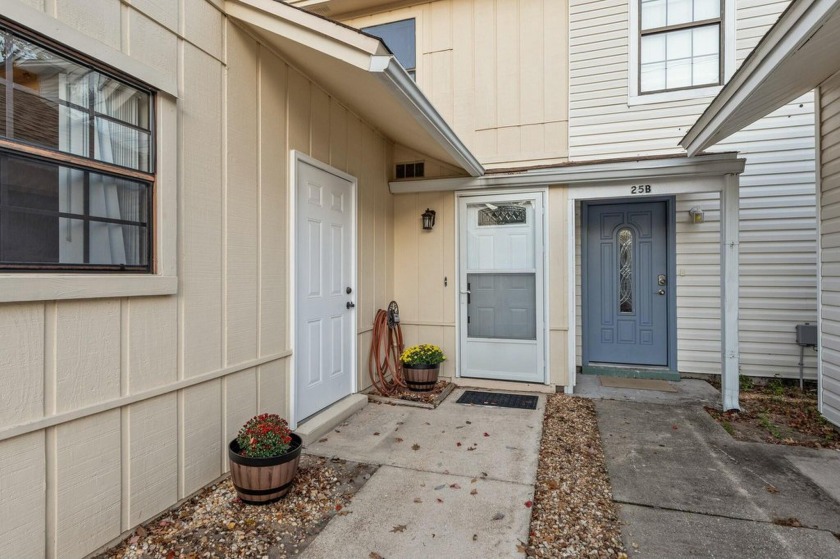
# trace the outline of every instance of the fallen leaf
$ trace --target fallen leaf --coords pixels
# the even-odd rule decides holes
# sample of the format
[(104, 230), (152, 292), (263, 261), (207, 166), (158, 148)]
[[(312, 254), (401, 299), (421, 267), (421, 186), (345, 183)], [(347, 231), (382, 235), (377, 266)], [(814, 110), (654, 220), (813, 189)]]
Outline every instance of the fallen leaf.
[(478, 537), (477, 534), (473, 534), (472, 539), (473, 541), (477, 541)]
[(481, 476), (484, 477), (488, 477), (488, 474), (485, 472), (481, 472)]
[(328, 438), (323, 438), (318, 440), (319, 443), (323, 443), (328, 441)]
[(471, 481), (472, 484), (477, 483), (477, 478), (472, 478)]
[(416, 451), (420, 449), (420, 445), (415, 443), (415, 444), (412, 445), (412, 450)]
[(442, 484), (435, 487), (434, 490), (440, 490), (446, 487), (446, 484)]
[(478, 492), (477, 489), (473, 488), (470, 493), (470, 495), (477, 495)]
[(229, 530), (233, 530), (234, 529), (236, 525), (235, 522), (231, 522), (233, 521), (229, 522), (226, 525)]
[(129, 539), (129, 543), (133, 545), (134, 544), (138, 543), (139, 539), (140, 539), (139, 537), (135, 535)]
[(461, 487), (458, 483), (454, 483), (449, 486), (452, 489), (460, 489)]
[(477, 448), (475, 446), (471, 446), (466, 449), (469, 451), (473, 451)]
[(462, 443), (461, 442), (457, 442), (456, 445), (457, 447), (461, 447), (462, 445)]
[(519, 542), (516, 547), (518, 552), (521, 553), (527, 553), (527, 546), (520, 539)]
[(438, 503), (443, 503), (444, 501), (440, 498), (438, 498), (436, 499)]
[(769, 485), (765, 487), (765, 488), (768, 493), (775, 494), (779, 492), (779, 491), (776, 487), (772, 485)]
[(505, 516), (503, 513), (497, 512), (492, 518), (493, 521), (496, 521), (501, 520), (505, 518)]
[(399, 437), (394, 438), (395, 442), (400, 443), (404, 441), (405, 440)]
[(335, 510), (337, 511), (341, 511), (343, 507), (341, 504), (336, 504), (335, 506)]
[(374, 436), (378, 436), (381, 434), (378, 432), (374, 432), (373, 434)]
[(378, 553), (371, 551), (369, 555), (369, 559), (384, 559), (384, 557)]
[(421, 498), (418, 497), (414, 499), (414, 503), (418, 503), (418, 504), (423, 502)]
[(468, 421), (467, 419), (466, 424), (471, 424), (471, 421)]
[(140, 537), (146, 537), (148, 533), (146, 529), (142, 526), (139, 526), (136, 530), (136, 535)]
[(401, 533), (405, 531), (407, 527), (407, 525), (396, 525), (389, 531), (392, 533)]
[(484, 432), (484, 437), (489, 437), (490, 435), (486, 432)]
[(533, 502), (529, 500), (524, 503), (524, 504), (527, 508), (531, 508), (533, 506)]
[(672, 425), (672, 429), (674, 430), (678, 430), (678, 429), (677, 425)]
[(337, 429), (333, 430), (337, 433), (341, 433), (341, 431)]

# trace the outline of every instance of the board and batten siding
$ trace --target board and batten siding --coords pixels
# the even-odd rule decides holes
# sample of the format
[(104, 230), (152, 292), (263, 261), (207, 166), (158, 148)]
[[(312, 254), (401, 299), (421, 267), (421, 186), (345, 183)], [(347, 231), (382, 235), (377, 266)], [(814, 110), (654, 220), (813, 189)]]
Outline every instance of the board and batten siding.
[(835, 424), (840, 426), (840, 74), (836, 74), (819, 87), (820, 145), (820, 202), (821, 284), (821, 364), (822, 380), (820, 400), (822, 414)]
[[(177, 192), (178, 208), (163, 208), (163, 227), (177, 228), (178, 295), (25, 302), (0, 305), (0, 557), (82, 557), (209, 483), (227, 470), (226, 444), (245, 420), (260, 411), (288, 415), (290, 369), (288, 170), (290, 149), (300, 150), (359, 178), (358, 254), (360, 271), (358, 295), (359, 387), (365, 386), (369, 329), (375, 311), (393, 297), (393, 207), (387, 184), (392, 144), (274, 51), (225, 18), (219, 1), (187, 0), (180, 2), (131, 1), (5, 0), (38, 9), (109, 49), (118, 50), (178, 81), (178, 99), (158, 94), (158, 192)], [(35, 31), (50, 33), (53, 23)]]
[[(799, 356), (794, 329), (796, 324), (816, 321), (816, 222), (813, 94), (808, 94), (752, 125), (709, 151), (738, 151), (748, 161), (741, 177), (740, 244), (740, 369), (743, 375), (797, 377)], [(629, 0), (570, 0), (570, 159), (577, 161), (634, 156), (682, 153), (677, 143), (709, 103), (712, 97), (645, 104), (628, 104), (629, 44)], [(720, 374), (719, 196), (704, 194), (677, 197), (678, 368), (681, 372)], [(786, 7), (788, 1), (742, 0), (737, 2), (736, 60), (739, 65)], [(705, 209), (706, 223), (698, 225), (690, 224), (687, 211), (695, 206)], [(806, 377), (816, 377), (816, 354), (806, 349)]]
[(417, 83), (462, 140), (487, 168), (556, 163), (566, 161), (568, 153), (568, 86), (567, 3), (559, 0), (438, 0), (344, 20), (349, 25), (359, 28), (412, 18), (416, 19)]

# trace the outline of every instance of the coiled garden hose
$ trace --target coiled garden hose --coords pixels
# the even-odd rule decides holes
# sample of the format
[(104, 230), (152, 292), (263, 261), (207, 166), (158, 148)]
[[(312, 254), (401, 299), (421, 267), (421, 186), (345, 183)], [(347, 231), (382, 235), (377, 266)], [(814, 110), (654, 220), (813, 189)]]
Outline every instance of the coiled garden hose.
[(369, 374), (372, 383), (381, 396), (390, 396), (405, 386), (402, 376), (400, 357), (404, 348), (402, 333), (398, 320), (389, 319), (389, 313), (380, 308), (376, 313), (373, 325), (369, 364)]

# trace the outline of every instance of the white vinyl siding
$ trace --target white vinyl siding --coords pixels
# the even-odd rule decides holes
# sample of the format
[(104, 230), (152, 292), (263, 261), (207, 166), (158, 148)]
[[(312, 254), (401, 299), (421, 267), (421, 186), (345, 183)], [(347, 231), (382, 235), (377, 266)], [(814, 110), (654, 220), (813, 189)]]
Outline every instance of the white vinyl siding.
[[(816, 210), (815, 206), (813, 94), (809, 94), (779, 110), (715, 147), (714, 151), (738, 151), (748, 160), (741, 182), (740, 309), (740, 368), (744, 375), (797, 377), (799, 352), (794, 333), (795, 324), (816, 321)], [(570, 159), (578, 161), (620, 157), (683, 153), (677, 143), (710, 102), (712, 97), (630, 106), (628, 102), (629, 39), (629, 2), (635, 0), (570, 0)], [(677, 197), (678, 369), (685, 373), (720, 373), (719, 204), (716, 194)], [(738, 65), (788, 5), (788, 1), (744, 0), (737, 2), (736, 47)], [(706, 210), (706, 223), (699, 225), (689, 224), (688, 210), (695, 205)], [(806, 377), (815, 378), (815, 352), (806, 349)]]
[(821, 167), (821, 195), (820, 199), (821, 223), (821, 330), (822, 388), (821, 401), (823, 416), (840, 426), (840, 73), (827, 81), (820, 87)]

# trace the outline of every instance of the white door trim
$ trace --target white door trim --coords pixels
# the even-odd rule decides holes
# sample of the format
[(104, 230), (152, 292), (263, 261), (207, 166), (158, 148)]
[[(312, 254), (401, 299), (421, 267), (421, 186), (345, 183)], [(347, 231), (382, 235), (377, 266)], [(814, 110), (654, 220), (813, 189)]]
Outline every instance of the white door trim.
[(549, 229), (547, 216), (549, 215), (549, 196), (548, 187), (525, 189), (486, 189), (455, 192), (453, 208), (455, 219), (454, 252), (456, 261), (456, 265), (454, 302), (456, 311), (455, 324), (455, 359), (456, 367), (455, 378), (462, 378), (460, 365), (461, 355), (461, 324), (460, 311), (461, 275), (460, 270), (462, 254), (461, 247), (461, 218), (459, 209), (461, 199), (483, 196), (537, 194), (541, 196), (543, 213), (540, 217), (542, 224), (540, 239), (543, 248), (542, 261), (542, 296), (543, 306), (542, 313), (537, 313), (543, 323), (537, 329), (543, 333), (543, 350), (540, 356), (543, 373), (543, 384), (549, 385), (551, 380), (550, 365), (549, 275)]
[[(287, 327), (292, 354), (289, 359), (289, 381), (287, 386), (289, 406), (289, 424), (292, 429), (297, 428), (298, 419), (297, 387), (296, 383), (297, 315), (297, 284), (296, 280), (297, 258), (297, 195), (299, 171), (299, 164), (304, 163), (345, 180), (351, 183), (351, 225), (353, 233), (351, 243), (351, 274), (353, 291), (358, 297), (357, 254), (357, 244), (358, 240), (357, 219), (358, 180), (353, 176), (309, 156), (297, 150), (290, 150), (288, 212), (288, 229), (289, 239), (288, 250), (290, 266), (287, 275), (289, 287), (287, 294), (289, 309)], [(358, 351), (358, 317), (356, 314), (353, 318), (353, 326), (351, 340), (351, 395), (358, 391), (357, 367)]]

